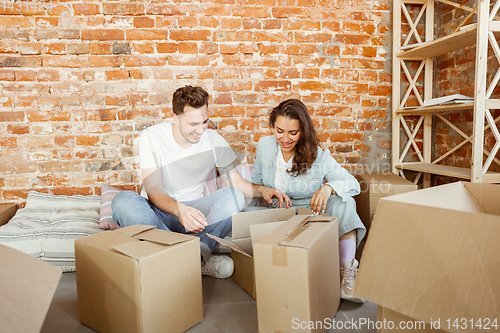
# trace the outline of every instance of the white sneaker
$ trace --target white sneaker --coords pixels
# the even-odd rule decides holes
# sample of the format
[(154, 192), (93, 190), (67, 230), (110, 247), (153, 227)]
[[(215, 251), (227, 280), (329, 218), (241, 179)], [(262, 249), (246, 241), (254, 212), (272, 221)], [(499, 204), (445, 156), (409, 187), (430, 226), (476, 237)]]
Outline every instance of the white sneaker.
[(358, 261), (354, 258), (352, 262), (347, 261), (343, 263), (344, 267), (340, 266), (341, 278), (341, 299), (348, 300), (354, 302), (360, 303), (364, 303), (365, 301), (363, 298), (353, 295), (353, 289), (354, 283), (358, 269), (357, 270), (358, 265)]
[(202, 274), (208, 276), (222, 279), (230, 277), (233, 273), (234, 269), (234, 262), (230, 257), (222, 255), (212, 255), (204, 264), (201, 268)]

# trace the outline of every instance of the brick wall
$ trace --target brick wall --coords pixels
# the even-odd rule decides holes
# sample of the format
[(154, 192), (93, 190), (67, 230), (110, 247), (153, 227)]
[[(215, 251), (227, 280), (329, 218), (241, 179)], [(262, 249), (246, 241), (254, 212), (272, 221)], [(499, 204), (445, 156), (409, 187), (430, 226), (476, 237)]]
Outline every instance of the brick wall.
[(390, 21), (392, 0), (260, 0), (142, 1), (0, 0), (0, 201), (22, 203), (30, 190), (59, 194), (100, 194), (100, 182), (131, 189), (138, 189), (137, 141), (142, 130), (171, 116), (171, 96), (174, 90), (186, 84), (203, 86), (211, 94), (210, 115), (213, 126), (234, 146), (244, 149), (252, 164), (258, 139), (269, 132), (266, 121), (267, 112), (282, 100), (293, 97), (303, 100), (313, 114), (324, 148), (329, 148), (336, 160), (352, 171), (356, 168), (387, 167), (390, 159), (391, 28)]

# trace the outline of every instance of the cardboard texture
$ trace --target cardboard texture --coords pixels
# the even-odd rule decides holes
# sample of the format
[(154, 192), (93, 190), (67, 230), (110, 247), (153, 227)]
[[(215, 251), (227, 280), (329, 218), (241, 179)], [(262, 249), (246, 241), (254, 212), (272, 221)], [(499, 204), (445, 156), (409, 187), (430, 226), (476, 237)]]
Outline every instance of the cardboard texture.
[[(338, 247), (338, 223), (335, 217), (297, 215), (282, 224), (270, 233), (264, 234), (253, 246), (254, 254), (258, 320), (259, 332), (289, 332), (299, 327), (306, 327), (312, 322), (316, 323), (320, 321), (324, 323), (333, 318), (340, 303), (340, 285)], [(300, 332), (323, 332), (327, 329), (311, 330), (307, 329)], [(263, 225), (252, 225), (251, 232), (255, 232)]]
[[(385, 197), (404, 193), (412, 191), (418, 190), (418, 186), (407, 180), (393, 173), (384, 172), (386, 173), (360, 173), (358, 180), (363, 189), (363, 180), (369, 188), (369, 202), (370, 220), (372, 219), (380, 199)], [(362, 219), (364, 223), (366, 222)]]
[(15, 214), (17, 210), (17, 205), (15, 204), (0, 204), (0, 226), (6, 224)]
[[(440, 321), (439, 329), (449, 332), (466, 332), (484, 331), (477, 324), (479, 319), (483, 324), (490, 319), (490, 324), (500, 316), (500, 269), (498, 256), (500, 249), (498, 238), (500, 231), (500, 185), (458, 182), (384, 198), (380, 201), (366, 245), (356, 280), (354, 293), (378, 304), (380, 309), (384, 309), (380, 315), (395, 316), (394, 313), (425, 322), (428, 331), (432, 322)], [(455, 320), (466, 322), (467, 328), (453, 326)], [(432, 331), (438, 331), (436, 326)]]
[[(233, 214), (232, 223), (232, 243), (211, 235), (207, 235), (221, 244), (231, 249), (231, 257), (234, 262), (234, 271), (232, 278), (246, 291), (254, 298), (256, 297), (254, 265), (252, 242), (250, 230), (250, 225), (262, 224), (274, 222), (285, 221), (294, 216), (296, 213), (296, 208), (283, 208), (279, 209), (271, 209)], [(311, 210), (298, 207), (297, 214), (312, 214)]]
[(2, 267), (0, 271), (0, 314), (0, 332), (24, 332), (22, 333), (40, 332), (57, 287), (62, 271), (55, 267), (29, 255), (0, 244), (0, 263)]
[(155, 229), (150, 226), (137, 225), (99, 233), (75, 240), (75, 249), (79, 313), (81, 322), (99, 332), (183, 332), (203, 319), (201, 264), (199, 238), (192, 236)]

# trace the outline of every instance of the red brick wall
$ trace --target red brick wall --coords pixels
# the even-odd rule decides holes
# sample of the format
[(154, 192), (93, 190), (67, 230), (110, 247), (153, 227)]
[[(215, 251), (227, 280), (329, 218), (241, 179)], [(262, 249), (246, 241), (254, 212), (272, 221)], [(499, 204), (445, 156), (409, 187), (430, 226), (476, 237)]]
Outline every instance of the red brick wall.
[(350, 170), (360, 167), (388, 166), (390, 158), (391, 28), (390, 21), (392, 0), (287, 0), (121, 1), (24, 1), (2, 0), (0, 7), (0, 202), (23, 202), (29, 190), (61, 194), (100, 194), (99, 186), (102, 182), (127, 188), (137, 188), (139, 181), (136, 144), (141, 130), (171, 116), (171, 96), (174, 90), (186, 84), (204, 86), (211, 95), (210, 115), (213, 124), (231, 145), (244, 149), (252, 164), (258, 139), (269, 132), (266, 122), (267, 111), (282, 100), (292, 97), (301, 99), (310, 108), (325, 148), (329, 148), (336, 159)]

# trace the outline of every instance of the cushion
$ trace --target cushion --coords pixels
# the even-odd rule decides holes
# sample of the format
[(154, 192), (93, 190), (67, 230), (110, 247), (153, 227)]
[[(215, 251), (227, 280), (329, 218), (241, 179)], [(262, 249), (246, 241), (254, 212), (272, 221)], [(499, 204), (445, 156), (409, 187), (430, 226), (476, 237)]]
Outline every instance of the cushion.
[(89, 209), (96, 210), (100, 209), (100, 197), (96, 195), (90, 195), (86, 196), (82, 195), (74, 195), (70, 196), (49, 194), (34, 191), (30, 191), (28, 195), (25, 208), (60, 208), (64, 207), (64, 209), (78, 208), (79, 209)]
[(115, 229), (120, 227), (114, 222), (112, 216), (112, 212), (111, 203), (116, 195), (123, 190), (105, 184), (101, 184), (100, 214), (99, 225), (102, 229)]
[(0, 243), (45, 261), (59, 268), (65, 272), (75, 271), (74, 244), (75, 239), (103, 231), (99, 227), (100, 196), (67, 196), (48, 194), (31, 191), (28, 195), (25, 208), (18, 210), (13, 218), (6, 224), (0, 227)]

